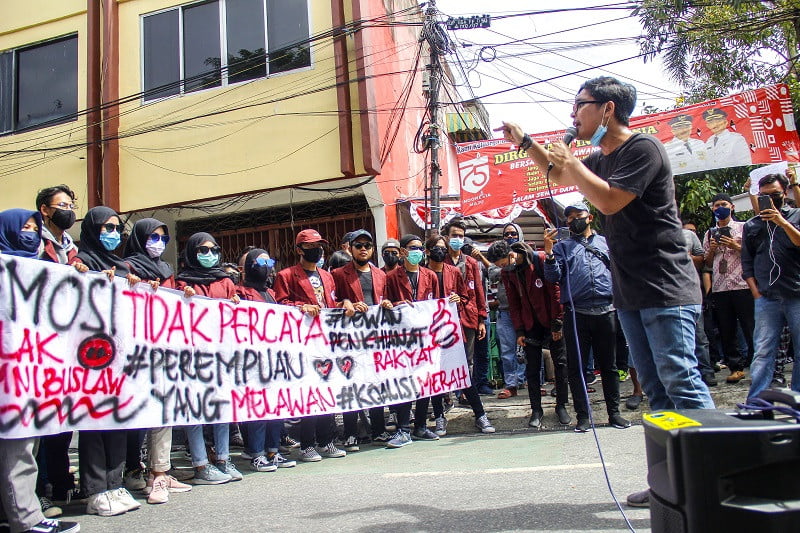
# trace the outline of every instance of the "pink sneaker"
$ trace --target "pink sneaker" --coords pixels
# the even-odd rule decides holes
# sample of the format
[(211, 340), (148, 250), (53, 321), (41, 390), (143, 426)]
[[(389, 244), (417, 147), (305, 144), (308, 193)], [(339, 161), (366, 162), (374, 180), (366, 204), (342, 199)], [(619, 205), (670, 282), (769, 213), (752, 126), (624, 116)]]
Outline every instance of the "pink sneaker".
[[(192, 490), (192, 486), (181, 482), (171, 475), (167, 475), (162, 479), (165, 479), (166, 488), (169, 493), (180, 493), (187, 492)], [(154, 489), (154, 477), (151, 473), (148, 477), (146, 486), (143, 490), (144, 494), (149, 495)]]
[(169, 494), (167, 478), (165, 477), (159, 476), (159, 478), (153, 482), (152, 486), (147, 498), (147, 504), (161, 504), (169, 502)]

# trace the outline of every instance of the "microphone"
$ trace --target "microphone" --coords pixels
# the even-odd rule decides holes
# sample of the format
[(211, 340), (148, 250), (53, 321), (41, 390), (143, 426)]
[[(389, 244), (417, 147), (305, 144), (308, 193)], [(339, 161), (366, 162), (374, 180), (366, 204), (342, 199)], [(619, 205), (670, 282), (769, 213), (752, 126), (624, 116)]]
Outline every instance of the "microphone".
[[(577, 135), (577, 129), (573, 126), (569, 126), (565, 131), (563, 139), (564, 144), (569, 145), (574, 140)], [(549, 172), (554, 166), (552, 162), (548, 162), (547, 172)]]

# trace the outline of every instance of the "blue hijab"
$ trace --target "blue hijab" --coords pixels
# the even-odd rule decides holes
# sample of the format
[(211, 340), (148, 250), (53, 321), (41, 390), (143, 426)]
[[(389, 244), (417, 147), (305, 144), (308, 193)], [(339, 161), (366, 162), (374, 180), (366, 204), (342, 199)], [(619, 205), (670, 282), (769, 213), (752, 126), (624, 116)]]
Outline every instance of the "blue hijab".
[[(8, 255), (30, 258), (38, 258), (38, 253), (41, 241), (42, 223), (41, 213), (24, 209), (10, 209), (0, 212), (0, 253)], [(35, 220), (39, 229), (36, 233), (30, 232), (23, 232), (29, 235), (23, 235), (22, 228), (32, 216)], [(32, 233), (36, 238), (29, 238)]]

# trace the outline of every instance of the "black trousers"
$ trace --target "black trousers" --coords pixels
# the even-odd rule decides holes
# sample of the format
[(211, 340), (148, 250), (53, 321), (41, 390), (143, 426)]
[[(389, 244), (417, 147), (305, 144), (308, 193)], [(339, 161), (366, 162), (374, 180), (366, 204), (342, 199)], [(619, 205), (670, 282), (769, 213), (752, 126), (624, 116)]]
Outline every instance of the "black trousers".
[[(581, 373), (584, 367), (583, 363), (591, 352), (594, 357), (595, 367), (600, 370), (604, 397), (609, 417), (619, 413), (620, 394), (619, 389), (619, 377), (616, 366), (616, 356), (617, 320), (615, 311), (597, 315), (575, 313), (574, 317), (570, 310), (565, 309), (564, 318), (564, 331), (568, 368), (568, 380), (573, 399), (577, 419), (589, 419), (589, 414), (585, 388)], [(577, 329), (577, 340), (575, 335)]]
[[(385, 432), (384, 407), (374, 407), (369, 409), (370, 427), (372, 437), (378, 436)], [(353, 411), (342, 414), (343, 418), (344, 434), (345, 438), (351, 436), (358, 437), (358, 425), (359, 411)]]
[(550, 329), (537, 324), (533, 329), (525, 332), (525, 337), (531, 341), (526, 343), (525, 350), (527, 361), (526, 370), (531, 408), (541, 413), (541, 382), (540, 377), (542, 365), (542, 349), (545, 342), (549, 342), (549, 348), (555, 371), (556, 401), (559, 406), (567, 405), (568, 399), (568, 377), (566, 351), (563, 337), (557, 341), (553, 341)]
[[(72, 431), (59, 434), (41, 437), (39, 451), (37, 458), (37, 463), (44, 463), (44, 468), (39, 467), (40, 475), (37, 484), (37, 495), (45, 496), (44, 486), (48, 481), (52, 486), (52, 495), (54, 500), (66, 500), (67, 492), (75, 488), (75, 476), (69, 472), (70, 463), (69, 454), (69, 446), (73, 435)], [(47, 480), (43, 479), (42, 472), (46, 472)]]
[[(714, 304), (715, 316), (727, 364), (731, 371), (739, 371), (750, 365), (753, 358), (753, 337), (755, 324), (754, 319), (754, 300), (749, 289), (741, 289), (739, 290), (715, 292), (711, 294)], [(737, 323), (741, 327), (747, 346), (747, 353), (741, 353), (738, 348)]]
[[(471, 383), (470, 387), (461, 390), (472, 408), (475, 418), (479, 418), (485, 414), (485, 410), (475, 385)], [(416, 402), (414, 428), (420, 428), (425, 427), (427, 418), (427, 411), (431, 401), (431, 397), (420, 398)], [(437, 395), (433, 397), (434, 416), (439, 417), (443, 416), (444, 412), (443, 403), (444, 395)]]
[(127, 430), (126, 439), (127, 444), (126, 449), (126, 471), (130, 472), (139, 468), (141, 463), (141, 450), (147, 430), (137, 429), (132, 430)]
[(300, 434), (301, 448), (303, 449), (314, 446), (315, 441), (319, 447), (328, 446), (333, 440), (334, 415), (317, 415), (302, 418), (300, 424)]
[(103, 430), (99, 431), (79, 431), (79, 464), (81, 488), (87, 496), (96, 494), (121, 487), (125, 462), (127, 439), (126, 430)]

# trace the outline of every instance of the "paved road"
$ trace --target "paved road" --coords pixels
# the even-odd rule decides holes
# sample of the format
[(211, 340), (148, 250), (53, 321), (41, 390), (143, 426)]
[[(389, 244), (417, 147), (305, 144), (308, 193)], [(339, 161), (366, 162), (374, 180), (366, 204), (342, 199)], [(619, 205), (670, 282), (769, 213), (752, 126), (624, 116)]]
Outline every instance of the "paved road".
[[(451, 436), (436, 442), (418, 442), (397, 451), (367, 446), (343, 459), (329, 459), (271, 473), (248, 472), (243, 461), (236, 459), (246, 476), (243, 481), (215, 487), (201, 486), (186, 494), (175, 494), (167, 505), (148, 506), (119, 517), (103, 518), (76, 514), (84, 532), (279, 531), (283, 532), (334, 531), (458, 531), (463, 532), (512, 531), (627, 531), (626, 525), (607, 488), (593, 435), (562, 431), (539, 433), (501, 433), (490, 436)], [(642, 426), (624, 430), (602, 427), (597, 430), (613, 488), (621, 501), (627, 493), (644, 488), (646, 471)], [(625, 509), (628, 517), (636, 531), (649, 531), (649, 511)], [(188, 464), (176, 459), (176, 466)]]

